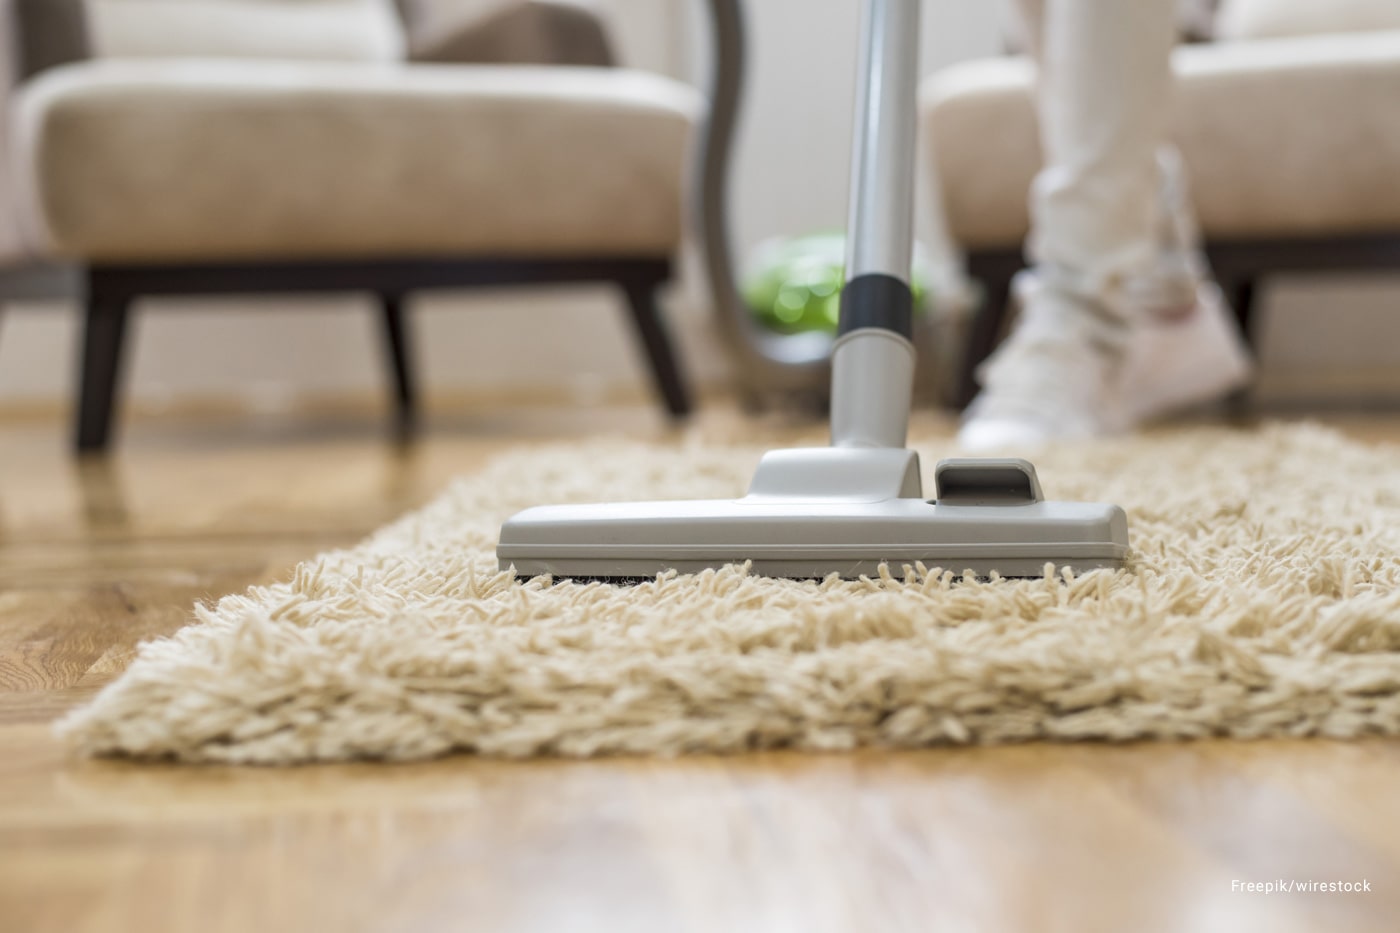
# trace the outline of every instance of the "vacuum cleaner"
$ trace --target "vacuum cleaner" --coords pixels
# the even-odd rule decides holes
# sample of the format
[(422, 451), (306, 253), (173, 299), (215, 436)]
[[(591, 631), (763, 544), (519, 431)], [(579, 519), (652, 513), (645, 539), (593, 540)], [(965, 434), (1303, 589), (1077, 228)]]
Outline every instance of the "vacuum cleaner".
[(1080, 570), (1122, 567), (1128, 551), (1127, 514), (1115, 504), (1044, 501), (1034, 466), (1023, 459), (948, 459), (936, 464), (934, 499), (924, 498), (918, 453), (905, 448), (915, 369), (911, 285), (919, 6), (917, 0), (867, 0), (863, 11), (845, 284), (832, 360), (831, 447), (771, 451), (762, 458), (747, 494), (739, 499), (546, 506), (526, 509), (502, 525), (497, 551), (500, 568), (521, 577), (549, 575), (556, 580), (646, 580), (671, 569), (685, 574), (747, 562), (754, 574), (805, 579), (874, 577), (883, 565), (900, 570), (904, 565), (1007, 576), (1041, 576), (1048, 564)]

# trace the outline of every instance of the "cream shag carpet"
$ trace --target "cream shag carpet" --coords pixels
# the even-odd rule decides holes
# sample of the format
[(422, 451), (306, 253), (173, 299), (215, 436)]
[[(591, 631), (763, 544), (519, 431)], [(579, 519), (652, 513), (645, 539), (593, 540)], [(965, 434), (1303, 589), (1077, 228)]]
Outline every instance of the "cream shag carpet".
[[(195, 608), (193, 623), (172, 637), (146, 644), (125, 674), (59, 727), (80, 752), (211, 762), (282, 764), (359, 758), (416, 759), (457, 751), (504, 756), (725, 752), (782, 746), (812, 749), (1054, 740), (1398, 734), (1400, 723), (1400, 449), (1361, 446), (1323, 428), (1273, 426), (1255, 432), (1197, 429), (1051, 451), (1037, 460), (1048, 497), (1116, 500), (1129, 511), (1134, 552), (1129, 570), (1021, 581), (963, 579), (956, 568), (902, 568), (861, 582), (789, 582), (750, 577), (739, 567), (636, 586), (519, 584), (496, 571), (493, 547), (498, 523), (515, 509), (540, 502), (733, 496), (743, 491), (764, 441), (695, 435), (672, 448), (612, 441), (537, 449), (508, 456), (352, 549), (324, 554), (299, 566), (291, 580)], [(915, 438), (928, 470), (949, 445), (926, 430)]]

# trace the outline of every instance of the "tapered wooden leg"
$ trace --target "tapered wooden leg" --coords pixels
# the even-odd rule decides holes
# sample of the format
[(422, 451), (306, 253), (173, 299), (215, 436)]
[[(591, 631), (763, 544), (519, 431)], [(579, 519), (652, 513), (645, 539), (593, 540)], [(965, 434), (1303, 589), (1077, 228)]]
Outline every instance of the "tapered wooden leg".
[(979, 388), (976, 375), (978, 366), (995, 351), (1009, 312), (1010, 293), (1012, 278), (1006, 275), (983, 280), (984, 294), (983, 302), (973, 319), (966, 343), (957, 389), (956, 405), (959, 409), (966, 408), (977, 395)]
[(1233, 281), (1225, 290), (1227, 298), (1236, 316), (1246, 343), (1252, 352), (1257, 353), (1257, 336), (1255, 332), (1256, 290), (1256, 282), (1253, 278)]
[(379, 298), (386, 361), (388, 365), (397, 430), (402, 434), (410, 432), (416, 423), (417, 394), (410, 346), (411, 332), (408, 324), (404, 296), (393, 293), (380, 293)]
[(79, 377), (80, 381), (75, 437), (75, 446), (79, 453), (104, 453), (109, 445), (112, 418), (120, 390), (125, 338), (130, 301), (127, 297), (90, 296), (86, 304)]
[(671, 416), (678, 418), (688, 415), (693, 408), (690, 392), (680, 370), (677, 357), (656, 300), (656, 282), (621, 282), (626, 293), (635, 329), (648, 360), (655, 386)]
[[(1237, 319), (1246, 344), (1252, 354), (1257, 360), (1258, 354), (1256, 309), (1256, 280), (1251, 277), (1221, 284), (1223, 289)], [(1244, 416), (1250, 407), (1253, 395), (1251, 386), (1246, 386), (1230, 394), (1225, 403), (1229, 412), (1237, 416)]]

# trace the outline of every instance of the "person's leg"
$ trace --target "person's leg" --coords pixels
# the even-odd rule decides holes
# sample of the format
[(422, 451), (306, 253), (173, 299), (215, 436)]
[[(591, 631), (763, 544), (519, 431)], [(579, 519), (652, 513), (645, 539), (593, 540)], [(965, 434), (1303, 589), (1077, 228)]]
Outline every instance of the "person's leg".
[(1042, 148), (1045, 166), (1034, 182), (1031, 195), (1032, 229), (1027, 253), (1041, 280), (1097, 300), (1103, 319), (1095, 334), (1102, 340), (1117, 341), (1127, 312), (1121, 299), (1126, 282), (1147, 272), (1155, 258), (1157, 153), (1165, 138), (1171, 90), (1170, 52), (1175, 42), (1174, 0), (1049, 0), (1041, 28), (1039, 100)]
[[(1154, 179), (1156, 202), (1145, 207), (1151, 214), (1148, 250), (1153, 253), (1148, 263), (1133, 270), (1125, 285), (1127, 304), (1155, 310), (1178, 310), (1193, 303), (1196, 284), (1205, 276), (1184, 168), (1175, 147), (1161, 140), (1171, 79), (1168, 60), (1172, 39), (1162, 46), (1161, 37), (1176, 32), (1175, 21), (1164, 31), (1154, 27), (1154, 47), (1145, 59), (1152, 67), (1152, 76), (1130, 100), (1132, 107), (1157, 109), (1156, 127), (1128, 126), (1118, 119), (1122, 111), (1113, 107), (1100, 112), (1097, 119), (1106, 121), (1115, 142), (1111, 162), (1131, 168), (1136, 183), (1121, 192), (1129, 202), (1143, 200), (1146, 184), (1141, 176), (1146, 161), (1147, 136), (1156, 137)], [(1095, 96), (1083, 93), (1083, 84), (1055, 80), (1045, 72), (1046, 0), (1016, 0), (1022, 43), (1045, 76), (1039, 86), (1048, 170), (1032, 190), (1032, 211), (1040, 218), (1027, 246), (1033, 261), (1053, 261), (1057, 253), (1088, 253), (1093, 243), (1075, 237), (1086, 222), (1097, 230), (1096, 240), (1112, 240), (1126, 229), (1107, 226), (1091, 205), (1094, 192), (1113, 178), (1095, 175), (1077, 188), (1080, 195), (1087, 190), (1090, 198), (1078, 197), (1073, 185), (1066, 186), (1066, 148), (1081, 150), (1074, 141), (1083, 137), (1083, 121), (1094, 122)], [(1096, 74), (1097, 91), (1109, 86), (1096, 71), (1110, 64), (1098, 58), (1093, 65), (1075, 54), (1086, 49), (1060, 49), (1054, 58), (1071, 58)], [(1170, 5), (1175, 13), (1190, 12), (1201, 0), (1157, 0), (1155, 13)], [(1080, 22), (1095, 4), (1079, 1), (1072, 18), (1061, 17), (1060, 28)], [(1146, 228), (1141, 223), (1126, 225), (1127, 236), (1142, 240)], [(1049, 134), (1052, 130), (1057, 138), (1053, 149)], [(1049, 0), (1063, 8), (1067, 0)], [(1043, 257), (1039, 244), (1048, 244)]]
[(1221, 308), (1208, 315), (1209, 334), (1193, 323), (1189, 340), (1183, 343), (1184, 327), (1173, 327), (1171, 353), (1190, 349), (1190, 341), (1212, 341), (1227, 348), (1200, 385), (1184, 392), (1139, 380), (1133, 370), (1151, 371), (1154, 380), (1179, 380), (1183, 372), (1157, 364), (1163, 344), (1145, 319), (1186, 320), (1198, 302), (1203, 270), (1178, 160), (1164, 142), (1171, 88), (1169, 54), (1175, 38), (1174, 0), (1021, 0), (1027, 46), (1040, 64), (1039, 109), (1045, 166), (1031, 190), (1032, 233), (1026, 248), (1033, 268), (1016, 283), (1022, 310), (1014, 334), (980, 372), (984, 391), (971, 409), (961, 437), (967, 447), (1022, 446), (1045, 440), (1093, 435), (1121, 428), (1172, 405), (1209, 397), (1222, 381), (1236, 383), (1244, 376), (1237, 338), (1220, 332)]

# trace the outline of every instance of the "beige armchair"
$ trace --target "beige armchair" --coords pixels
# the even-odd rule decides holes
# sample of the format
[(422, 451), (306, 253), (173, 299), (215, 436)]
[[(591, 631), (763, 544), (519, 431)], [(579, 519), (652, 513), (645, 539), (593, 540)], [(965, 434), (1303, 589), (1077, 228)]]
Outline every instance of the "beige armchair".
[[(0, 166), (0, 249), (10, 283), (56, 263), (73, 271), (86, 305), (75, 438), (81, 451), (105, 448), (118, 389), (124, 333), (133, 302), (146, 295), (365, 290), (379, 296), (401, 427), (412, 423), (414, 392), (404, 301), (420, 289), (548, 282), (611, 282), (624, 294), (662, 399), (672, 415), (685, 414), (691, 403), (655, 300), (681, 239), (684, 169), (705, 101), (690, 86), (656, 75), (618, 68), (409, 63), (405, 24), (390, 0), (6, 0), (0, 25), (19, 57), (9, 70), (4, 131), (11, 162)], [(609, 54), (600, 22), (573, 4), (551, 20), (548, 4), (493, 0), (488, 16), (413, 42), (427, 57), (466, 56), (579, 59), (600, 65)]]
[[(1172, 132), (1190, 171), (1193, 195), (1212, 264), (1248, 334), (1253, 333), (1256, 285), (1268, 275), (1400, 268), (1400, 5), (1394, 0), (1223, 0), (1212, 42), (1181, 47), (1174, 62), (1179, 84)], [(1037, 125), (1032, 102), (1033, 65), (1022, 58), (1007, 58), (957, 65), (930, 79), (923, 91), (923, 129), (949, 233), (967, 252), (969, 273), (984, 286), (986, 300), (971, 328), (956, 402), (966, 404), (975, 393), (974, 369), (994, 348), (1007, 322), (1010, 279), (1022, 266), (1021, 243), (1028, 229), (1027, 194), (1040, 162)]]

